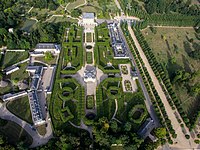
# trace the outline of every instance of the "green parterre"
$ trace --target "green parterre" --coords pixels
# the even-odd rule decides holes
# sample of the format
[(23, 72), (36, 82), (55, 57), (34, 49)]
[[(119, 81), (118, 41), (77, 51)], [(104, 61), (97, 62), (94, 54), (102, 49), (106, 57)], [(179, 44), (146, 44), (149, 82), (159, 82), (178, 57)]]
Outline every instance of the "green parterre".
[[(111, 77), (104, 79), (96, 88), (96, 95), (86, 95), (84, 87), (80, 85), (76, 79), (71, 77), (71, 74), (75, 74), (83, 65), (85, 60), (87, 62), (87, 54), (82, 47), (82, 39), (78, 42), (74, 41), (76, 33), (77, 34), (75, 30), (81, 29), (75, 25), (70, 27), (68, 32), (65, 33), (63, 44), (63, 48), (61, 52), (57, 69), (56, 78), (50, 104), (50, 112), (52, 117), (52, 121), (56, 135), (61, 131), (74, 132), (79, 133), (80, 129), (75, 128), (70, 124), (72, 123), (76, 125), (81, 125), (81, 120), (85, 125), (93, 127), (92, 134), (94, 137), (94, 146), (97, 148), (108, 148), (118, 140), (127, 148), (130, 144), (139, 147), (144, 142), (136, 133), (141, 125), (142, 125), (148, 116), (144, 102), (144, 97), (141, 89), (137, 82), (138, 91), (134, 93), (123, 92), (122, 85), (122, 78), (118, 77), (111, 78)], [(99, 50), (95, 49), (95, 59), (96, 65), (106, 73), (115, 72), (119, 73), (120, 71), (118, 64), (127, 63), (129, 60), (114, 60), (113, 55), (112, 48), (110, 44), (110, 39), (106, 23), (99, 26), (101, 36), (101, 40), (96, 39), (96, 46), (100, 48)], [(105, 68), (108, 58), (114, 64), (116, 68)], [(107, 47), (111, 51), (107, 53), (108, 57), (105, 59), (104, 55), (107, 51)], [(69, 61), (74, 68), (67, 68)], [(71, 49), (69, 48), (77, 45), (78, 50)], [(97, 110), (95, 114), (94, 113), (93, 110)], [(74, 63), (77, 63), (76, 68)], [(98, 26), (96, 29), (98, 33)], [(130, 131), (131, 134), (126, 133)], [(67, 36), (67, 42), (65, 41)], [(96, 54), (100, 52), (100, 55)], [(99, 63), (101, 60), (103, 63)]]
[(83, 117), (84, 113), (84, 90), (81, 86), (76, 80), (72, 78), (67, 78), (69, 79), (58, 79), (55, 83), (54, 88), (54, 92), (51, 99), (52, 100), (52, 104), (50, 105), (53, 105), (51, 110), (52, 116), (54, 121), (53, 122), (55, 128), (59, 128), (59, 126), (66, 122), (70, 121), (76, 124), (79, 124), (82, 117)]
[[(128, 120), (129, 120), (128, 114), (129, 112), (135, 105), (140, 104), (144, 106), (144, 97), (140, 87), (136, 93), (124, 93), (122, 89), (122, 87), (121, 78), (108, 78), (101, 82), (100, 84), (97, 88), (96, 98), (97, 100), (97, 116), (100, 117), (106, 116), (109, 119), (111, 119), (114, 113), (116, 107), (115, 106), (115, 100), (117, 100), (118, 106), (117, 115), (116, 113), (116, 118), (123, 122), (125, 122)], [(140, 124), (143, 122), (141, 121), (139, 124)]]
[(83, 50), (82, 43), (82, 31), (83, 29), (74, 24), (67, 30), (65, 35), (66, 37), (62, 45), (64, 53), (63, 56), (62, 69), (64, 70), (60, 71), (64, 74), (70, 74), (75, 73), (80, 69), (84, 62), (84, 54), (85, 54)]

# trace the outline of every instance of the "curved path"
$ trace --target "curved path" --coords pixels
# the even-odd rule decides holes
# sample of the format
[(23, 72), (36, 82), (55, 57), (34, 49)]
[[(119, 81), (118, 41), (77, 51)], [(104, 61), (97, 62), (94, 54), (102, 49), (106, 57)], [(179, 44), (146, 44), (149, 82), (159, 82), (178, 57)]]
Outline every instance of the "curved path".
[[(52, 130), (47, 129), (47, 133), (43, 136), (39, 135), (39, 133), (38, 132), (33, 130), (31, 125), (28, 123), (19, 118), (13, 114), (9, 111), (7, 109), (5, 105), (7, 104), (1, 104), (0, 109), (0, 118), (7, 120), (13, 121), (14, 122), (21, 126), (32, 138), (33, 140), (33, 142), (30, 147), (31, 148), (46, 144), (51, 138), (53, 138)], [(48, 123), (48, 127), (52, 126), (51, 125), (49, 121)]]
[(115, 100), (115, 111), (111, 119), (111, 120), (115, 118), (118, 108), (118, 103), (116, 98)]
[[(164, 92), (163, 91), (161, 86), (152, 69), (138, 41), (131, 27), (129, 25), (128, 27), (129, 33), (130, 33), (133, 40), (137, 48), (147, 70), (148, 71), (153, 82), (156, 90), (157, 90), (158, 94), (159, 95), (161, 99), (163, 104), (164, 104), (165, 109), (168, 116), (171, 121), (171, 123), (177, 135), (177, 137), (174, 141), (178, 143), (176, 144), (175, 145), (174, 143), (173, 148), (184, 148), (189, 149), (187, 148), (193, 149), (191, 148), (196, 148), (197, 146), (191, 138), (190, 139), (186, 139), (184, 133), (183, 135), (182, 129), (175, 115), (175, 111), (173, 110), (172, 109), (168, 102)], [(187, 128), (187, 134), (190, 134), (188, 130)]]
[(82, 125), (78, 126), (74, 124), (70, 121), (69, 122), (72, 126), (76, 128), (85, 130), (89, 132), (91, 140), (92, 138), (93, 140), (92, 127), (85, 125), (83, 121), (81, 119), (81, 124)]

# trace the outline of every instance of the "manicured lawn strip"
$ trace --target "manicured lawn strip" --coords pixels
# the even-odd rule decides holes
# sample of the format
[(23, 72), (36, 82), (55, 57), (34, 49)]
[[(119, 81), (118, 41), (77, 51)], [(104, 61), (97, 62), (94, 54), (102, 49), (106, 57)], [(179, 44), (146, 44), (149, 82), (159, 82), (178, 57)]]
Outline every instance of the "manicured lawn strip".
[(87, 31), (86, 36), (87, 42), (92, 42), (92, 35), (89, 31), (89, 34)]
[(95, 105), (94, 102), (94, 96), (92, 95), (88, 95), (86, 98), (87, 102), (86, 103), (86, 108), (89, 109), (93, 109)]
[(27, 147), (31, 145), (32, 143), (32, 137), (22, 128), (17, 124), (15, 122), (9, 121), (8, 122), (4, 127), (0, 127), (0, 132), (1, 132), (7, 137), (8, 137), (9, 142), (13, 144), (18, 144), (19, 141), (23, 140), (23, 141)]
[(30, 107), (29, 102), (28, 96), (24, 97), (23, 97), (19, 99), (11, 101), (7, 103), (7, 109), (14, 114), (23, 120), (29, 122), (27, 123), (33, 124), (32, 119)]
[(93, 59), (92, 52), (86, 52), (86, 59), (88, 64), (92, 64), (93, 62), (93, 60), (92, 57)]

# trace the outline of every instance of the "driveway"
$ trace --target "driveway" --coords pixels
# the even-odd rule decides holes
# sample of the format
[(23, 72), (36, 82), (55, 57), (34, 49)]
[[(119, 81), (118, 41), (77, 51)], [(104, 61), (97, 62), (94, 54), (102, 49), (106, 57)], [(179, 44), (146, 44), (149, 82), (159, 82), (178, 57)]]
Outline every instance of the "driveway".
[[(24, 130), (26, 130), (27, 133), (32, 137), (33, 141), (32, 145), (30, 146), (31, 148), (46, 144), (51, 138), (53, 138), (52, 130), (47, 130), (47, 132), (45, 136), (41, 136), (37, 131), (32, 130), (32, 126), (28, 123), (17, 117), (15, 115), (8, 111), (5, 105), (6, 104), (4, 104), (0, 106), (0, 118), (7, 120), (9, 120), (14, 122), (21, 126)], [(49, 121), (48, 123), (48, 127), (52, 126), (51, 125)]]

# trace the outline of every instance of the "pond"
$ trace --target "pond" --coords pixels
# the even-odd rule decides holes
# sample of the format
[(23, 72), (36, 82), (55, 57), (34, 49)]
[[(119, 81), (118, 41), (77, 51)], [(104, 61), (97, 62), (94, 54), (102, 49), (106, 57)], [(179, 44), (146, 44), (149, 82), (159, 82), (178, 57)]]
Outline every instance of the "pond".
[(86, 48), (87, 49), (92, 49), (92, 46), (91, 45), (87, 45)]
[(119, 94), (118, 93), (118, 91), (116, 90), (112, 90), (109, 92), (113, 95)]

